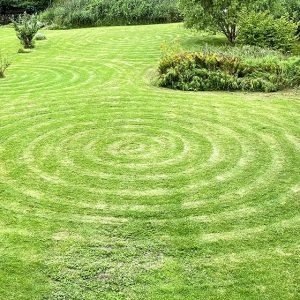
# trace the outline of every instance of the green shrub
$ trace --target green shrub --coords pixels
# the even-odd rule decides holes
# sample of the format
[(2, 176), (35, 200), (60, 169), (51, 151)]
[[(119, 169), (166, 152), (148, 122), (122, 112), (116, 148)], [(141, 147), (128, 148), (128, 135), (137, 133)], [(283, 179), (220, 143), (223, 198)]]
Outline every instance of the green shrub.
[(19, 48), (17, 52), (19, 54), (27, 54), (32, 52), (29, 50), (29, 49)]
[(39, 40), (38, 41), (42, 40), (46, 40), (47, 39), (44, 33), (38, 32), (35, 36), (35, 40)]
[(43, 21), (49, 24), (54, 24), (62, 28), (71, 28), (91, 26), (114, 25), (146, 24), (155, 23), (164, 23), (181, 21), (181, 16), (178, 9), (176, 0), (69, 0), (62, 2), (58, 2), (41, 14), (41, 17)]
[[(274, 92), (285, 88), (299, 86), (300, 84), (300, 58), (286, 57), (280, 54), (266, 50), (262, 50), (252, 56), (250, 53), (255, 52), (256, 47), (252, 51), (250, 47), (243, 48), (239, 48), (235, 47), (231, 52), (240, 53), (233, 55), (225, 48), (214, 52), (207, 48), (200, 52), (195, 53), (187, 52), (171, 55), (164, 56), (159, 65), (159, 75), (158, 84), (163, 87), (189, 91), (206, 91), (217, 90), (234, 91), (238, 90), (247, 91)], [(263, 53), (270, 53), (264, 56)]]
[(266, 47), (285, 52), (290, 52), (295, 44), (296, 38), (296, 34), (298, 25), (290, 21), (285, 17), (283, 17), (276, 19), (271, 15), (264, 12), (260, 13), (254, 12), (249, 14), (245, 14), (240, 23), (239, 28), (240, 26), (238, 40), (240, 44), (255, 45), (261, 47)]
[(26, 49), (34, 48), (34, 38), (40, 28), (42, 28), (42, 24), (38, 21), (37, 15), (31, 15), (24, 13), (23, 15), (19, 16), (17, 20), (13, 20), (13, 23), (17, 36), (21, 43), (24, 47)]
[(7, 57), (2, 55), (0, 51), (0, 78), (4, 78), (5, 76), (5, 72), (7, 69), (11, 64), (11, 63)]

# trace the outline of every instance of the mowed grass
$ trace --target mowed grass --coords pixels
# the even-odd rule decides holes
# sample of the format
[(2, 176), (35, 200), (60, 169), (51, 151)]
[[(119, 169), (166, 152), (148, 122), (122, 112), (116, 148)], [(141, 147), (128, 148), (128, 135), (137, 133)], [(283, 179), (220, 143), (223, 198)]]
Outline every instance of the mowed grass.
[(14, 59), (6, 78), (0, 82), (0, 300), (31, 299), (295, 299), (300, 299), (300, 157), (300, 92), (294, 91), (271, 94), (218, 93), (191, 93), (161, 89), (151, 85), (151, 78), (160, 58), (160, 44), (176, 39), (190, 49), (208, 41), (222, 42), (221, 38), (194, 35), (176, 24), (129, 27), (95, 28), (64, 31), (46, 31), (47, 40), (38, 42), (35, 50), (28, 54), (15, 54), (19, 46), (12, 28), (0, 29), (0, 48)]

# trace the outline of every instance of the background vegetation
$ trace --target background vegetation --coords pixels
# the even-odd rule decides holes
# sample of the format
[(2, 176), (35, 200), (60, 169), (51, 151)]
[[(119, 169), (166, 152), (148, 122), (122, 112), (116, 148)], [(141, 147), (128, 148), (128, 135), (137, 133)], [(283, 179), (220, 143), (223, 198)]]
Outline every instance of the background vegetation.
[(6, 10), (11, 10), (11, 11), (20, 9), (24, 9), (28, 11), (36, 11), (41, 10), (45, 8), (53, 3), (53, 0), (0, 0), (0, 12), (4, 14)]
[(284, 16), (277, 18), (266, 12), (249, 12), (244, 14), (239, 24), (239, 29), (238, 42), (242, 44), (257, 46), (262, 47), (269, 48), (286, 52), (292, 52), (293, 48), (295, 47), (297, 30), (298, 24), (291, 22)]
[(30, 13), (36, 13), (43, 10), (53, 3), (54, 0), (0, 0), (0, 25), (9, 23), (11, 18), (16, 17), (21, 14), (25, 12)]
[(290, 21), (295, 22), (299, 21), (300, 11), (300, 0), (231, 0), (180, 0), (180, 7), (183, 13), (185, 19), (185, 23), (188, 28), (194, 28), (198, 30), (206, 30), (219, 31), (223, 33), (231, 43), (234, 43), (238, 35), (239, 29), (239, 25), (246, 13), (252, 12), (267, 12), (273, 15), (277, 18), (284, 16), (288, 17)]
[(177, 0), (68, 0), (59, 2), (53, 5), (42, 14), (42, 20), (50, 24), (54, 24), (56, 28), (68, 28), (94, 26), (109, 25), (123, 25), (140, 24), (177, 22), (182, 20), (182, 18), (177, 5)]

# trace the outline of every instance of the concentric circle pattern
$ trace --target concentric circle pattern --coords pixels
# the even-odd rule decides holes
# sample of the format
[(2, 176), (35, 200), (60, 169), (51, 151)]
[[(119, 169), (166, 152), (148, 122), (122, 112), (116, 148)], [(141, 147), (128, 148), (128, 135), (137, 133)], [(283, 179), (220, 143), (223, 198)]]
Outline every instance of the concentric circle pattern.
[[(159, 59), (159, 45), (180, 36), (181, 41), (188, 41), (190, 36), (178, 25), (136, 27), (103, 28), (47, 32), (48, 39), (38, 43), (37, 49), (29, 54), (16, 56), (6, 79), (0, 81), (0, 191), (1, 203), (0, 235), (19, 237), (21, 241), (33, 243), (31, 249), (22, 246), (16, 257), (34, 254), (37, 261), (50, 270), (49, 275), (53, 283), (51, 291), (37, 291), (50, 299), (136, 299), (141, 299), (141, 291), (146, 291), (151, 299), (250, 299), (269, 299), (275, 292), (279, 299), (296, 299), (299, 268), (295, 266), (299, 252), (300, 215), (299, 210), (300, 174), (300, 155), (299, 92), (272, 95), (229, 93), (186, 93), (159, 89), (151, 85), (148, 77)], [(5, 41), (4, 49), (13, 53), (16, 46), (12, 29), (0, 29)], [(6, 289), (6, 299), (12, 299), (13, 285)], [(38, 267), (32, 271), (33, 280), (40, 280)], [(7, 249), (14, 248), (15, 238), (7, 240)], [(27, 264), (20, 262), (20, 268), (26, 273)], [(276, 265), (276, 273), (272, 272), (271, 265)], [(284, 276), (283, 271), (294, 266)], [(53, 257), (49, 259), (48, 248)]]

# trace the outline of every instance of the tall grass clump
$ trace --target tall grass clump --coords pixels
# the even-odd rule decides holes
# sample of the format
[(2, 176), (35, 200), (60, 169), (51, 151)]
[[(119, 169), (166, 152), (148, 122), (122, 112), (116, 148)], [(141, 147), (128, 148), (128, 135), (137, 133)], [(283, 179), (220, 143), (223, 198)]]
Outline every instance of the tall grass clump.
[(74, 28), (91, 26), (114, 25), (149, 24), (154, 23), (167, 23), (181, 21), (181, 15), (177, 6), (177, 0), (68, 0), (56, 3), (49, 8), (43, 13), (41, 15), (42, 20), (59, 28)]
[(233, 47), (215, 48), (206, 46), (199, 52), (181, 52), (177, 54), (167, 53), (162, 59), (159, 65), (159, 73), (158, 84), (163, 87), (188, 91), (210, 91), (214, 90), (235, 91), (273, 92), (287, 88), (300, 86), (300, 57), (286, 56), (275, 51), (248, 46), (240, 47)]
[(7, 56), (2, 55), (1, 51), (0, 53), (0, 78), (4, 78), (5, 77), (5, 73), (7, 69), (11, 64), (11, 62), (7, 57)]

